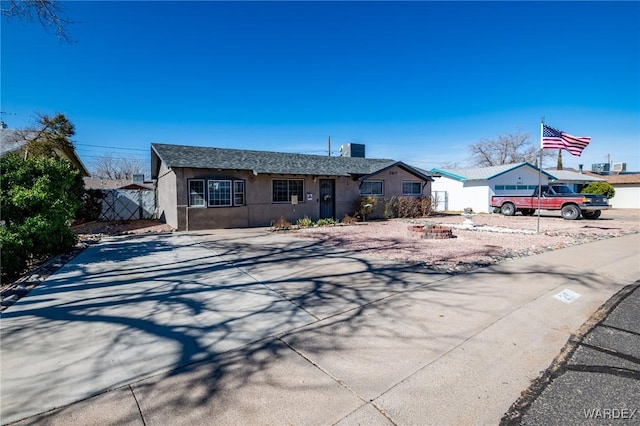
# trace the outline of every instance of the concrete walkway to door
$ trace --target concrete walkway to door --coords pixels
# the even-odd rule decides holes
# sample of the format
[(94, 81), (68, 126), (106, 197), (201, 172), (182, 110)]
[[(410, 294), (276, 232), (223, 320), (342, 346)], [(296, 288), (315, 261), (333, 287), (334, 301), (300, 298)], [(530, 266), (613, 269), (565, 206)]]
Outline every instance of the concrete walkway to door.
[[(391, 261), (386, 261), (259, 229), (111, 238), (85, 251), (2, 315), (1, 380), (2, 424), (24, 419), (20, 424), (323, 424), (420, 424), (496, 423), (532, 379), (549, 364), (570, 335), (606, 300), (623, 286), (640, 279), (639, 234), (607, 240), (507, 262), (469, 274), (450, 276)], [(552, 297), (566, 288), (582, 295), (570, 305)]]

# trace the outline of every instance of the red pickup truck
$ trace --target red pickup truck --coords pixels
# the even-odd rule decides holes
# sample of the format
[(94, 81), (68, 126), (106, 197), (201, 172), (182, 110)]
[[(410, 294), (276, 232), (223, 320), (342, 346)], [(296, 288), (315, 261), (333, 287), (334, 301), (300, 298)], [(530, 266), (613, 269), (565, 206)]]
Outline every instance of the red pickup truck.
[(507, 216), (513, 216), (519, 211), (524, 215), (533, 215), (536, 209), (547, 210), (560, 210), (563, 218), (569, 220), (579, 219), (580, 215), (587, 219), (596, 219), (600, 217), (602, 210), (610, 209), (607, 198), (603, 195), (589, 194), (579, 194), (574, 192), (568, 187), (564, 185), (544, 185), (540, 187), (542, 196), (538, 198), (538, 188), (536, 188), (533, 194), (529, 196), (492, 196), (491, 201), (491, 207), (493, 207), (495, 212), (499, 212)]

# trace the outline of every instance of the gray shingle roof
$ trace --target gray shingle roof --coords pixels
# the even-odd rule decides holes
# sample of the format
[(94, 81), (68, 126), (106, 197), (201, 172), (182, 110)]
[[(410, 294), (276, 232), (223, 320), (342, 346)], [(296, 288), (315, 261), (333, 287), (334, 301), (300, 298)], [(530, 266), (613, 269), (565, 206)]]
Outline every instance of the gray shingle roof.
[(605, 181), (605, 179), (603, 178), (576, 172), (568, 170), (546, 169), (544, 170), (552, 175), (556, 180), (569, 181), (575, 181), (577, 182), (582, 181), (586, 182), (601, 181)]
[[(350, 157), (332, 157), (315, 155), (232, 149), (192, 146), (161, 144), (154, 143), (150, 146), (159, 159), (171, 168), (213, 168), (233, 170), (247, 170), (259, 174), (284, 174), (334, 176), (362, 176), (371, 174), (396, 164), (407, 167), (416, 173), (420, 173), (411, 167), (390, 159), (374, 159)], [(157, 174), (159, 164), (154, 164), (152, 155), (152, 174)]]

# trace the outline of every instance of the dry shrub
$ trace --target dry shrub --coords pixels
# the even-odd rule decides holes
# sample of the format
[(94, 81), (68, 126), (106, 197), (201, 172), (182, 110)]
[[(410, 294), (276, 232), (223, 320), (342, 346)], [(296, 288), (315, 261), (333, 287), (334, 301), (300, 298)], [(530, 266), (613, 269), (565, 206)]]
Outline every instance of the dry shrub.
[(273, 230), (277, 231), (282, 230), (286, 230), (291, 229), (292, 225), (289, 221), (288, 221), (282, 216), (274, 222), (273, 221), (272, 226)]
[(356, 223), (356, 218), (347, 214), (346, 213), (341, 222), (342, 223), (346, 225), (352, 225)]

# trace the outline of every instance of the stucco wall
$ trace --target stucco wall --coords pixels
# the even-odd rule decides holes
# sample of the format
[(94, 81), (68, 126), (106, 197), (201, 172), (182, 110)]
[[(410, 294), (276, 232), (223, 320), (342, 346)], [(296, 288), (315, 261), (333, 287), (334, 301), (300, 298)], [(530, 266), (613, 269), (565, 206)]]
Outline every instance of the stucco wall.
[[(394, 196), (402, 196), (402, 185), (403, 181), (411, 181), (416, 182), (421, 180), (414, 175), (399, 167), (396, 166), (383, 171), (380, 173), (370, 176), (367, 180), (380, 180), (384, 181), (383, 196), (387, 197)], [(428, 196), (431, 192), (431, 182), (423, 182), (422, 193), (423, 196)]]
[(178, 229), (178, 218), (176, 206), (176, 177), (174, 172), (167, 169), (165, 165), (161, 163), (156, 185), (157, 195), (157, 213), (159, 218), (166, 223), (175, 228)]
[[(166, 179), (158, 189), (162, 196), (165, 221), (180, 230), (194, 230), (224, 228), (269, 226), (281, 217), (294, 224), (301, 218), (306, 216), (315, 221), (320, 217), (319, 185), (321, 179), (332, 179), (335, 183), (335, 191), (333, 201), (335, 219), (342, 219), (346, 214), (354, 215), (356, 206), (356, 202), (360, 195), (360, 183), (349, 177), (335, 177), (284, 175), (254, 175), (248, 171), (184, 168), (167, 174), (173, 178)], [(220, 179), (241, 180), (245, 181), (245, 205), (229, 207), (201, 207), (188, 205), (188, 179)], [(272, 203), (272, 183), (273, 179), (303, 179), (303, 196), (295, 206), (289, 202), (283, 203)], [(400, 168), (395, 167), (371, 178), (375, 180), (384, 180), (385, 196), (402, 195), (402, 181), (418, 181), (417, 177)], [(424, 195), (430, 195), (431, 187), (428, 182), (422, 189)], [(173, 199), (173, 215), (168, 211)]]
[[(440, 200), (440, 205), (442, 209), (451, 210), (460, 210), (467, 206), (456, 209), (453, 207), (458, 205), (455, 203), (462, 204), (463, 199), (463, 183), (457, 180), (444, 176), (434, 178), (434, 182), (432, 184), (432, 188), (433, 192), (438, 192), (438, 196), (441, 198), (447, 197), (445, 206), (444, 199)], [(446, 195), (442, 194), (446, 192)]]
[[(254, 175), (248, 171), (205, 169), (181, 169), (177, 174), (177, 189), (178, 209), (180, 218), (178, 230), (194, 230), (224, 228), (251, 227), (269, 226), (281, 217), (294, 224), (298, 219), (307, 216), (316, 221), (319, 216), (319, 179), (308, 176), (278, 175)], [(245, 184), (245, 205), (229, 207), (188, 207), (188, 179), (222, 179), (243, 180)], [(272, 202), (272, 183), (273, 179), (303, 179), (303, 199), (298, 200), (298, 204)], [(339, 186), (336, 182), (336, 195), (339, 195)], [(307, 194), (311, 194), (311, 200), (307, 200)]]
[(615, 189), (615, 196), (608, 202), (615, 208), (640, 208), (640, 184), (631, 184), (627, 185), (613, 185)]
[[(402, 185), (404, 181), (417, 182), (421, 182), (421, 192), (420, 196), (431, 196), (432, 182), (429, 181), (425, 182), (416, 176), (397, 166), (395, 166), (378, 173), (367, 177), (367, 181), (383, 181), (383, 196), (372, 196), (377, 200), (372, 212), (367, 216), (370, 218), (384, 218), (384, 212), (385, 204), (392, 196), (403, 196)], [(360, 182), (357, 182), (357, 187), (354, 192), (352, 205), (354, 206), (349, 214), (355, 213), (355, 201), (360, 197)]]

